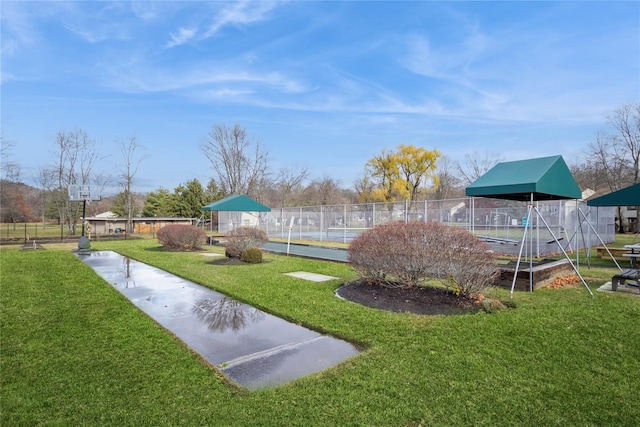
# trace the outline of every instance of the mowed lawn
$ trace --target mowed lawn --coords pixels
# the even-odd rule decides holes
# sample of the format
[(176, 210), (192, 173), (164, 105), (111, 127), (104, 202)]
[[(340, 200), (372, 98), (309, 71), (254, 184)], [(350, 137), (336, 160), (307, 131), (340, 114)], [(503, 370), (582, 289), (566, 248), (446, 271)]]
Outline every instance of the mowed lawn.
[[(640, 419), (640, 297), (595, 292), (611, 272), (596, 269), (584, 271), (595, 294), (593, 299), (583, 287), (515, 294), (516, 308), (497, 313), (434, 317), (391, 313), (360, 306), (334, 297), (336, 287), (355, 276), (348, 265), (267, 254), (263, 265), (217, 266), (200, 253), (172, 253), (163, 251), (154, 240), (93, 243), (94, 249), (111, 249), (210, 287), (283, 318), (355, 343), (363, 349), (362, 354), (326, 371), (269, 390), (249, 392), (227, 383), (215, 369), (139, 310), (64, 247), (31, 252), (3, 248), (1, 255), (0, 323), (1, 425), (71, 425), (158, 426), (162, 425), (279, 426), (383, 426), (522, 425), (637, 426)], [(306, 271), (340, 277), (331, 282), (315, 283), (283, 275), (293, 271)], [(508, 290), (490, 295), (508, 299)]]

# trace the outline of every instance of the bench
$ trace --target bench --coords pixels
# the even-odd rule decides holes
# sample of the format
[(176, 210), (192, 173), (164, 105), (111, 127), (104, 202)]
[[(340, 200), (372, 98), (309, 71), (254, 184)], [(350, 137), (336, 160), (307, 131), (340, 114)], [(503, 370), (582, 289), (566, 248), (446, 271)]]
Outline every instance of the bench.
[(609, 251), (617, 260), (621, 260), (626, 259), (621, 254), (629, 252), (629, 249), (625, 248), (614, 248), (596, 247), (597, 257), (600, 258), (609, 258), (609, 254), (607, 253), (607, 249), (609, 249)]
[[(640, 269), (626, 269), (613, 276), (612, 283), (611, 287), (612, 291), (617, 291), (618, 285), (625, 285), (625, 280), (633, 280), (637, 281), (640, 277)], [(638, 286), (636, 281), (635, 286)]]

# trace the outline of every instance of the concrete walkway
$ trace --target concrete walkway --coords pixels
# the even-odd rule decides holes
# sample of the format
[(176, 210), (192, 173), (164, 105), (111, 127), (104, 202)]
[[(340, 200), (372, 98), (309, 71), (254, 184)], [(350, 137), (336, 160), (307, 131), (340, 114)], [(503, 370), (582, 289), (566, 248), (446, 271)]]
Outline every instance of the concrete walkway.
[(272, 387), (333, 366), (357, 354), (358, 350), (350, 343), (299, 326), (227, 297), (219, 293), (156, 268), (110, 251), (96, 251), (76, 254), (100, 276), (161, 325), (170, 331), (219, 370), (232, 381), (252, 391)]

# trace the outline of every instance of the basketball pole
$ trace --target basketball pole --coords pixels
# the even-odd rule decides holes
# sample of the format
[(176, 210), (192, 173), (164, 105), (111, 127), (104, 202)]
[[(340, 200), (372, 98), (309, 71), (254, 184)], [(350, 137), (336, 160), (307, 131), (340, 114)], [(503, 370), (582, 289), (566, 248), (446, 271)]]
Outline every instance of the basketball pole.
[(82, 231), (81, 236), (85, 236), (85, 224), (86, 206), (86, 199), (87, 198), (83, 199), (83, 204), (82, 223)]

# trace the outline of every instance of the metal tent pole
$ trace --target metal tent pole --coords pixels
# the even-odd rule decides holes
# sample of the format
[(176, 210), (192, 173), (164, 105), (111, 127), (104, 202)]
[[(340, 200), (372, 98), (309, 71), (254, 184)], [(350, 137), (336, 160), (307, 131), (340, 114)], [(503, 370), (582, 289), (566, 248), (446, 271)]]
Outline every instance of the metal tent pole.
[[(532, 219), (530, 213), (527, 218), (527, 221), (525, 225), (525, 234), (528, 229), (529, 231), (529, 271), (530, 269), (529, 278), (529, 289), (531, 293), (533, 290), (533, 281), (532, 276), (533, 276), (532, 272), (533, 266), (533, 232)], [(535, 208), (532, 203), (532, 208), (535, 209)]]
[(607, 246), (604, 242), (601, 237), (597, 231), (593, 226), (586, 215), (583, 213), (581, 209), (578, 209), (578, 213), (582, 215), (587, 223), (607, 252), (618, 268), (621, 272), (623, 270), (620, 266), (617, 261), (612, 254)]
[[(510, 294), (510, 298), (512, 299), (517, 277), (517, 275), (519, 268), (522, 256), (522, 252), (525, 246), (527, 229), (525, 226), (524, 230), (517, 261), (514, 273)], [(532, 206), (529, 204), (526, 218), (528, 223), (531, 211)]]
[(586, 288), (591, 296), (594, 296), (592, 292), (582, 276), (579, 272), (577, 268), (574, 264), (571, 259), (566, 252), (559, 243), (557, 238), (547, 223), (536, 208), (536, 213), (539, 219), (543, 222), (547, 229), (549, 231), (553, 238), (561, 249), (566, 259), (568, 260), (575, 272), (581, 280), (583, 284)]

